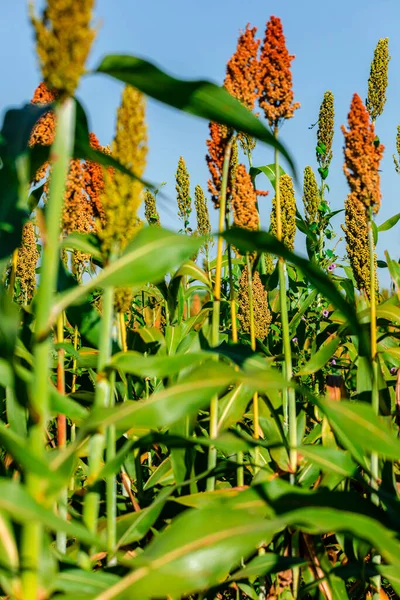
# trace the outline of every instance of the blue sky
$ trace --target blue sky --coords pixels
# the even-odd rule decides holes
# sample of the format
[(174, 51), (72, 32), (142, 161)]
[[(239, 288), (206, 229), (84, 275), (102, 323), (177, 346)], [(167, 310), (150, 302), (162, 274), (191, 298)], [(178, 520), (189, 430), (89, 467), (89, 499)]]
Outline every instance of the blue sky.
[[(106, 53), (128, 53), (147, 58), (174, 75), (184, 78), (207, 78), (222, 84), (227, 61), (235, 49), (238, 33), (248, 22), (258, 27), (258, 33), (263, 38), (265, 25), (271, 14), (281, 17), (289, 51), (297, 56), (293, 63), (294, 98), (302, 105), (296, 116), (283, 127), (281, 136), (295, 158), (300, 176), (306, 164), (316, 167), (314, 150), (316, 130), (308, 127), (317, 120), (319, 106), (325, 90), (334, 91), (336, 104), (336, 128), (334, 144), (334, 156), (329, 179), (332, 209), (342, 208), (348, 189), (342, 170), (343, 163), (341, 124), (345, 123), (352, 96), (355, 91), (365, 98), (370, 64), (375, 46), (380, 37), (389, 37), (392, 60), (389, 67), (388, 101), (383, 116), (378, 119), (377, 132), (386, 149), (382, 167), (382, 207), (377, 219), (378, 224), (400, 210), (399, 186), (400, 178), (394, 171), (392, 155), (395, 150), (396, 127), (400, 122), (400, 38), (398, 34), (400, 22), (400, 0), (337, 0), (333, 2), (281, 0), (203, 0), (199, 2), (184, 0), (151, 0), (147, 2), (130, 0), (97, 0), (95, 12), (98, 34), (89, 61), (89, 67), (94, 67)], [(172, 228), (175, 210), (174, 197), (174, 175), (180, 154), (186, 159), (193, 186), (198, 183), (206, 187), (208, 174), (204, 158), (206, 153), (207, 123), (163, 106), (150, 100), (148, 106), (149, 142), (150, 148), (146, 178), (154, 182), (168, 182), (164, 189), (171, 200), (160, 207), (163, 224)], [(3, 82), (2, 86), (0, 110), (28, 101), (40, 79), (26, 0), (3, 2), (0, 26), (0, 56)], [(120, 84), (97, 74), (83, 79), (78, 94), (88, 111), (91, 127), (103, 144), (110, 142), (114, 131), (116, 110), (122, 88)], [(380, 258), (387, 247), (395, 259), (400, 255), (400, 223), (397, 228), (382, 235), (379, 246)], [(272, 163), (272, 149), (260, 144), (256, 151), (254, 164)], [(271, 196), (265, 199), (261, 212), (262, 221), (267, 228)], [(339, 234), (342, 214), (333, 221)], [(301, 189), (296, 197), (301, 207)], [(343, 242), (339, 248), (344, 252)]]

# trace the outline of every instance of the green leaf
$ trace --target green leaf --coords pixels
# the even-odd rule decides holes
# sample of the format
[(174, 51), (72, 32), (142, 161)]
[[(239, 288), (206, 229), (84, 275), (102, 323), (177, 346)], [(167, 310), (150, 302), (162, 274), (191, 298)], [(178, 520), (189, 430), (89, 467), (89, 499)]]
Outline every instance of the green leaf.
[(201, 245), (202, 239), (177, 234), (161, 228), (147, 227), (142, 229), (128, 246), (122, 256), (111, 263), (98, 275), (85, 284), (69, 290), (58, 296), (52, 311), (52, 318), (49, 324), (50, 327), (58, 315), (70, 305), (82, 302), (92, 290), (111, 286), (116, 287), (130, 287), (139, 288), (148, 283), (156, 283), (162, 280), (166, 274), (196, 252)]
[(371, 222), (373, 235), (374, 245), (376, 246), (378, 242), (378, 229), (376, 223), (373, 221)]
[(188, 354), (181, 354), (170, 356), (151, 356), (145, 357), (142, 353), (131, 351), (126, 352), (121, 352), (114, 355), (111, 362), (111, 366), (124, 372), (143, 377), (152, 377), (163, 378), (178, 374), (182, 369), (199, 365), (201, 362), (210, 361), (210, 355), (204, 352)]
[(8, 514), (13, 521), (21, 524), (25, 524), (34, 521), (39, 522), (52, 531), (57, 532), (64, 532), (72, 538), (76, 537), (83, 543), (98, 546), (98, 539), (81, 524), (71, 520), (67, 521), (59, 517), (54, 513), (53, 508), (48, 509), (37, 503), (28, 493), (21, 484), (10, 480), (0, 479), (0, 510)]
[(308, 445), (298, 447), (298, 452), (313, 464), (316, 464), (322, 471), (335, 473), (341, 476), (350, 478), (354, 477), (357, 471), (357, 466), (350, 456), (350, 455), (342, 451), (322, 446)]
[(324, 168), (320, 167), (319, 166), (318, 171), (322, 179), (323, 180), (324, 180), (328, 177), (329, 173), (329, 168), (327, 167)]
[(94, 243), (95, 239), (92, 234), (85, 234), (77, 232), (73, 232), (61, 241), (61, 247), (70, 250), (77, 250), (87, 254), (90, 254), (93, 259), (97, 259), (98, 261), (102, 261), (102, 255), (99, 249)]
[(277, 573), (296, 567), (300, 567), (307, 564), (307, 560), (300, 558), (293, 558), (281, 556), (272, 552), (268, 552), (262, 555), (257, 556), (250, 561), (246, 566), (229, 577), (228, 581), (239, 581), (245, 579), (247, 579), (253, 582), (259, 577), (263, 576), (270, 573)]
[(243, 132), (278, 149), (287, 160), (294, 172), (295, 170), (293, 162), (289, 154), (286, 150), (253, 114), (223, 88), (207, 81), (184, 81), (170, 76), (149, 62), (134, 56), (124, 55), (107, 55), (94, 72), (109, 75), (138, 89), (145, 94), (159, 101), (183, 111), (203, 118), (209, 121), (215, 121), (233, 128), (239, 132)]
[(141, 555), (134, 561), (135, 569), (107, 591), (99, 595), (97, 600), (110, 600), (114, 598), (121, 598), (123, 593), (142, 600), (153, 598), (169, 596), (176, 598), (189, 595), (197, 591), (207, 589), (223, 581), (233, 567), (239, 564), (240, 560), (253, 553), (258, 545), (263, 542), (269, 543), (274, 534), (282, 528), (283, 522), (279, 519), (267, 521), (254, 515), (251, 509), (230, 511), (225, 508), (210, 508), (189, 510), (174, 520), (171, 526), (154, 539)]
[(155, 501), (148, 507), (137, 512), (124, 515), (116, 520), (117, 549), (133, 543), (140, 541), (154, 524), (160, 515), (171, 492), (169, 488), (160, 492)]
[(111, 573), (105, 573), (99, 570), (93, 572), (76, 569), (66, 569), (57, 575), (54, 585), (54, 591), (62, 592), (73, 595), (77, 594), (80, 597), (86, 596), (91, 598), (101, 592), (106, 590), (119, 581), (119, 577)]
[(229, 392), (220, 400), (218, 409), (219, 413), (218, 420), (218, 433), (229, 428), (237, 423), (242, 417), (253, 395), (254, 391), (251, 387), (241, 384)]
[(319, 349), (311, 358), (300, 370), (298, 373), (298, 376), (309, 375), (315, 373), (323, 368), (334, 354), (341, 342), (341, 340), (338, 336), (334, 336), (328, 341), (319, 348)]
[(301, 317), (305, 314), (307, 310), (312, 304), (318, 295), (318, 291), (315, 289), (310, 292), (302, 303), (296, 314), (294, 315), (289, 324), (290, 331), (292, 337), (293, 336), (301, 320)]
[(211, 289), (211, 283), (210, 279), (204, 270), (202, 269), (192, 261), (188, 261), (182, 265), (175, 275), (175, 277), (185, 276), (185, 275), (190, 277), (194, 280), (199, 281), (204, 284)]
[(127, 401), (121, 405), (112, 408), (96, 409), (92, 410), (86, 422), (82, 426), (85, 431), (90, 431), (102, 427), (114, 425), (125, 432), (131, 428), (148, 429), (156, 429), (170, 425), (186, 415), (195, 413), (199, 410), (207, 407), (212, 396), (227, 387), (237, 376), (237, 372), (231, 367), (211, 361), (196, 370), (188, 377), (176, 384), (152, 395), (149, 399), (136, 402)]
[(17, 572), (19, 567), (19, 560), (18, 549), (12, 525), (5, 513), (0, 512), (0, 569), (6, 569), (11, 573)]
[[(260, 173), (264, 173), (268, 178), (272, 185), (275, 191), (276, 186), (275, 163), (274, 165), (273, 163), (265, 166), (251, 167), (249, 172), (254, 184), (256, 178)], [(285, 174), (284, 170), (280, 165), (279, 170), (279, 175), (280, 177)]]
[(376, 415), (370, 405), (363, 403), (353, 403), (348, 401), (334, 402), (327, 400), (323, 401), (319, 400), (318, 404), (328, 418), (334, 430), (341, 440), (343, 444), (351, 453), (355, 444), (363, 450), (368, 456), (371, 452), (375, 452), (381, 456), (393, 460), (398, 460), (400, 453), (400, 442), (388, 428), (387, 421), (383, 418)]
[(352, 332), (359, 337), (360, 353), (366, 356), (370, 356), (370, 346), (367, 334), (361, 326), (358, 321), (356, 312), (353, 306), (345, 300), (338, 290), (333, 282), (326, 274), (310, 261), (291, 252), (285, 245), (281, 243), (273, 236), (263, 231), (248, 232), (240, 228), (231, 228), (229, 231), (225, 232), (223, 237), (230, 243), (236, 246), (244, 252), (254, 252), (254, 251), (271, 253), (277, 256), (281, 256), (290, 263), (298, 267), (308, 278), (315, 288), (339, 310), (343, 313)]
[(387, 231), (394, 227), (400, 219), (400, 213), (397, 213), (397, 214), (391, 217), (383, 223), (377, 227), (379, 232), (386, 231)]

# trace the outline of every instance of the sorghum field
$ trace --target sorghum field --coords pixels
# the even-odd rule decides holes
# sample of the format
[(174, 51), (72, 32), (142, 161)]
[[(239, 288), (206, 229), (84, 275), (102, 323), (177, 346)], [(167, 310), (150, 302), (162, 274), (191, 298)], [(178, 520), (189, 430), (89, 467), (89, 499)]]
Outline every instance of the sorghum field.
[[(0, 405), (0, 595), (17, 600), (106, 600), (325, 599), (398, 598), (400, 594), (400, 375), (400, 265), (390, 254), (377, 261), (376, 241), (400, 221), (400, 213), (380, 221), (380, 163), (385, 150), (374, 128), (385, 107), (390, 55), (388, 38), (380, 39), (372, 49), (366, 102), (357, 94), (349, 98), (348, 121), (342, 128), (343, 170), (349, 186), (341, 214), (346, 256), (337, 255), (328, 194), (335, 120), (335, 98), (328, 89), (323, 96), (315, 128), (315, 162), (299, 174), (291, 150), (280, 143), (280, 129), (300, 108), (292, 86), (292, 57), (279, 16), (271, 16), (262, 35), (244, 22), (223, 85), (176, 79), (136, 56), (108, 55), (89, 75), (84, 68), (94, 37), (94, 0), (48, 0), (45, 12), (30, 10), (42, 78), (27, 105), (6, 111), (0, 134)], [(164, 187), (143, 179), (147, 157), (146, 95), (209, 122), (209, 138), (203, 142), (210, 180), (193, 187), (184, 157), (176, 167), (176, 231), (163, 228), (158, 209)], [(94, 77), (99, 72), (124, 83), (113, 142), (102, 147), (74, 93), (82, 76)], [(271, 164), (253, 165), (255, 143), (263, 145)], [(269, 225), (261, 222), (258, 207), (267, 202), (271, 208)], [(389, 290), (379, 286), (378, 269), (390, 279)], [(295, 185), (304, 191), (296, 200)], [(400, 154), (400, 126), (396, 144)], [(397, 157), (392, 168), (400, 171)]]

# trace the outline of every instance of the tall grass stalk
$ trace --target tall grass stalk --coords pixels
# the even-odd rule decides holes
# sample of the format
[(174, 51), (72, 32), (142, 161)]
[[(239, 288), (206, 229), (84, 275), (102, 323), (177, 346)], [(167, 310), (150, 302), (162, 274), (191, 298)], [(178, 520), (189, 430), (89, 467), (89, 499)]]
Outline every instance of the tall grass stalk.
[[(57, 377), (57, 387), (59, 392), (63, 395), (65, 395), (65, 366), (64, 362), (65, 358), (65, 351), (63, 347), (59, 347), (58, 352)], [(65, 448), (67, 440), (66, 421), (66, 416), (61, 414), (57, 415), (57, 444), (59, 449)], [(58, 508), (58, 512), (61, 517), (67, 519), (68, 490), (65, 486), (60, 495), (60, 500)], [(57, 319), (57, 343), (60, 345), (64, 343), (64, 313), (61, 313)], [(58, 551), (62, 553), (66, 553), (67, 539), (65, 532), (57, 531), (56, 542)]]
[[(368, 208), (368, 234), (370, 267), (370, 326), (371, 348), (372, 374), (372, 392), (371, 397), (373, 412), (378, 416), (379, 414), (379, 401), (378, 378), (377, 347), (376, 301), (374, 241), (373, 234), (373, 224), (372, 207)], [(377, 489), (379, 477), (379, 457), (377, 453), (371, 453), (371, 462), (372, 486)], [(381, 582), (381, 576), (377, 575), (371, 579), (375, 589), (373, 596), (373, 600), (379, 600), (380, 596)], [(373, 493), (370, 500), (375, 504), (379, 506), (379, 497)], [(373, 557), (373, 561), (376, 565), (381, 563), (381, 558), (377, 553)]]
[[(107, 530), (107, 540), (108, 566), (112, 566), (116, 564), (116, 558), (114, 554), (117, 540), (116, 524), (117, 514), (117, 501), (116, 476), (114, 473), (106, 477), (106, 508)], [(106, 440), (106, 459), (108, 464), (114, 460), (116, 453), (116, 429), (114, 424), (107, 427)], [(109, 382), (110, 386), (108, 406), (113, 407), (115, 403), (114, 387), (115, 381), (115, 372), (111, 372)]]
[[(253, 286), (252, 267), (249, 255), (247, 252), (246, 260), (248, 275), (248, 284), (249, 306), (250, 332), (251, 348), (254, 352), (256, 349), (255, 327), (254, 316), (254, 305)], [(254, 431), (253, 435), (255, 439), (259, 439), (260, 435), (259, 418), (259, 399), (258, 392), (255, 392), (253, 396), (253, 427)], [(259, 470), (260, 464), (260, 452), (259, 447), (256, 447), (254, 451), (255, 465), (255, 474)]]
[[(223, 243), (223, 239), (221, 235), (224, 229), (226, 206), (226, 201), (230, 162), (233, 139), (231, 138), (227, 144), (225, 151), (221, 186), (219, 214), (219, 226), (218, 231), (219, 235), (217, 245), (216, 270), (215, 276), (211, 340), (212, 347), (216, 347), (219, 343), (220, 312), (222, 271)], [(209, 433), (211, 440), (217, 436), (218, 424), (218, 394), (212, 397), (210, 404), (210, 418)], [(215, 447), (211, 447), (208, 456), (208, 469), (212, 469), (216, 466), (217, 456), (217, 451)], [(211, 491), (215, 489), (215, 477), (209, 477), (207, 480), (207, 490)]]
[[(50, 354), (52, 342), (49, 336), (45, 334), (55, 292), (59, 267), (60, 227), (66, 178), (73, 147), (75, 120), (75, 100), (68, 99), (56, 106), (56, 129), (55, 140), (50, 154), (53, 164), (46, 215), (46, 225), (43, 244), (42, 267), (35, 305), (35, 343), (33, 353), (34, 365), (32, 387), (30, 399), (30, 411), (33, 424), (29, 432), (29, 443), (32, 456), (41, 458), (45, 451), (44, 437), (49, 411), (49, 392)], [(22, 597), (26, 600), (36, 600), (39, 596), (39, 583), (38, 570), (41, 559), (43, 529), (40, 522), (33, 520), (24, 525), (22, 536)], [(39, 499), (41, 495), (42, 483), (38, 477), (30, 473), (27, 477), (27, 488), (33, 497)]]
[[(293, 373), (289, 329), (288, 311), (287, 302), (286, 271), (284, 259), (280, 257), (278, 260), (279, 290), (281, 317), (284, 358), (284, 373), (288, 384), (287, 393), (283, 394), (284, 401), (287, 397), (287, 407), (284, 406), (284, 414), (288, 415), (288, 427), (290, 450), (290, 455), (289, 459), (291, 472), (291, 479), (294, 483), (294, 477), (297, 465), (297, 434), (296, 411), (296, 401), (294, 389), (289, 386)], [(275, 158), (276, 192), (276, 227), (278, 240), (282, 241), (282, 229), (281, 212), (280, 189), (279, 152), (276, 147), (274, 152)], [(278, 139), (278, 128), (276, 127), (274, 133), (276, 139)]]
[[(231, 337), (234, 344), (238, 343), (237, 316), (235, 292), (231, 251), (232, 249), (231, 244), (228, 244), (227, 250), (229, 274), (230, 300), (231, 326)], [(238, 451), (236, 456), (238, 465), (237, 472), (237, 485), (240, 487), (244, 485), (244, 475), (243, 458), (244, 456), (242, 451)], [(228, 215), (226, 215), (225, 226), (227, 230), (229, 227), (229, 222)]]
[[(110, 381), (104, 371), (111, 357), (112, 347), (112, 332), (114, 316), (114, 291), (111, 286), (104, 291), (103, 298), (103, 312), (100, 331), (98, 363), (97, 364), (97, 382), (94, 403), (95, 407), (105, 407), (109, 405), (111, 389)], [(94, 533), (97, 527), (99, 508), (100, 494), (97, 488), (96, 481), (101, 469), (105, 445), (105, 434), (102, 430), (93, 435), (90, 441), (89, 454), (89, 462), (88, 485), (91, 486), (85, 497), (84, 510), (83, 514), (85, 522), (90, 531)]]

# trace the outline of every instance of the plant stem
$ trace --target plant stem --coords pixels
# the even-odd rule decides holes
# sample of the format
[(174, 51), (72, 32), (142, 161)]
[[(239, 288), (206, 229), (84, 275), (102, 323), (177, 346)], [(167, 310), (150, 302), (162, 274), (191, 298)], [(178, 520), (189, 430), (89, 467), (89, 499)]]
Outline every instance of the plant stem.
[[(110, 382), (104, 371), (111, 357), (112, 343), (112, 333), (114, 310), (114, 289), (110, 287), (104, 291), (103, 298), (103, 313), (101, 322), (98, 359), (97, 372), (97, 381), (94, 404), (95, 407), (104, 407), (108, 406), (110, 399)], [(103, 458), (105, 439), (104, 432), (100, 431), (93, 435), (90, 441), (89, 454), (89, 463), (88, 486), (92, 486), (85, 497), (83, 516), (85, 522), (89, 530), (94, 533), (96, 531), (98, 518), (100, 494), (94, 485), (100, 472)]]
[[(289, 385), (293, 374), (291, 349), (290, 344), (289, 325), (287, 301), (286, 280), (286, 274), (285, 263), (282, 257), (279, 257), (278, 264), (280, 302), (281, 314), (282, 334), (285, 368), (284, 372), (286, 380)], [(293, 388), (288, 388), (287, 395), (287, 410), (284, 405), (284, 410), (288, 415), (288, 423), (290, 454), (289, 463), (290, 461), (291, 477), (293, 482), (297, 466), (297, 434), (296, 411), (296, 400)], [(280, 187), (279, 182), (280, 178), (279, 163), (279, 151), (275, 147), (275, 164), (276, 186), (276, 219), (277, 237), (280, 242), (282, 238), (281, 202), (280, 195)], [(274, 132), (276, 139), (278, 138), (278, 127)], [(285, 393), (283, 397), (285, 400)]]
[[(50, 182), (49, 198), (46, 211), (46, 226), (43, 244), (42, 267), (35, 305), (36, 312), (35, 331), (35, 343), (33, 351), (34, 369), (30, 400), (30, 413), (33, 424), (30, 429), (29, 436), (30, 451), (32, 456), (42, 457), (45, 451), (44, 434), (49, 412), (49, 379), (51, 338), (43, 336), (49, 318), (58, 275), (59, 259), (60, 226), (65, 186), (73, 145), (75, 121), (75, 104), (73, 99), (68, 99), (56, 106), (56, 132), (51, 154), (53, 166)], [(24, 526), (22, 534), (22, 597), (26, 600), (36, 600), (39, 596), (39, 584), (38, 569), (41, 559), (43, 527), (39, 522), (32, 520)], [(27, 474), (27, 489), (34, 498), (40, 499), (43, 484), (37, 476)]]
[(8, 289), (10, 297), (13, 299), (14, 297), (15, 288), (16, 272), (18, 260), (18, 249), (19, 248), (15, 249), (12, 255), (12, 259), (11, 266), (9, 282), (9, 287)]
[[(64, 362), (65, 352), (63, 348), (59, 348), (58, 351), (57, 378), (57, 390), (63, 395), (65, 395), (65, 367)], [(57, 415), (57, 444), (59, 449), (65, 448), (66, 444), (66, 416), (61, 414)], [(68, 489), (65, 487), (61, 492), (60, 502), (58, 506), (58, 510), (59, 516), (65, 519), (67, 518)], [(57, 341), (59, 345), (64, 342), (64, 313), (61, 313), (57, 319)], [(59, 552), (64, 554), (66, 552), (67, 540), (65, 532), (57, 532), (56, 538), (57, 548)]]
[[(238, 343), (237, 316), (236, 311), (236, 303), (234, 285), (234, 280), (232, 267), (231, 246), (229, 243), (227, 249), (229, 276), (230, 298), (231, 324), (231, 333), (232, 341), (234, 344)], [(237, 485), (241, 488), (244, 484), (244, 473), (243, 460), (244, 456), (242, 451), (238, 451), (236, 457), (238, 465), (240, 465), (237, 469)], [(229, 221), (228, 214), (226, 211), (225, 228), (228, 229), (230, 224)]]
[[(255, 327), (254, 318), (254, 302), (253, 293), (252, 268), (249, 253), (246, 256), (246, 262), (248, 274), (248, 286), (249, 304), (250, 326), (250, 332), (251, 348), (254, 352), (256, 349)], [(255, 439), (259, 439), (260, 435), (259, 420), (259, 401), (258, 392), (255, 392), (253, 396), (253, 428), (254, 430), (253, 435)], [(255, 466), (254, 474), (256, 474), (259, 469), (260, 464), (260, 451), (259, 447), (254, 448)]]
[[(220, 307), (222, 269), (223, 241), (222, 234), (224, 229), (227, 189), (231, 152), (233, 139), (231, 138), (227, 144), (225, 151), (221, 186), (220, 201), (219, 224), (219, 234), (217, 245), (217, 253), (213, 308), (212, 321), (211, 344), (215, 348), (219, 343)], [(210, 406), (210, 422), (209, 433), (211, 440), (217, 436), (218, 422), (218, 394), (211, 399)], [(217, 456), (217, 452), (215, 447), (210, 447), (208, 458), (208, 469), (212, 469), (216, 466)], [(215, 477), (209, 477), (207, 480), (207, 490), (211, 491), (215, 489)]]
[[(368, 234), (370, 267), (370, 324), (372, 375), (372, 389), (371, 398), (373, 411), (378, 417), (379, 411), (378, 367), (377, 358), (377, 339), (376, 316), (376, 300), (375, 277), (375, 263), (374, 242), (372, 224), (373, 219), (371, 206), (369, 207), (368, 214)], [(379, 474), (379, 456), (374, 451), (371, 455), (371, 470), (372, 478), (371, 485), (376, 489), (378, 488)], [(381, 582), (381, 575), (376, 575), (372, 580), (375, 590), (373, 596), (373, 600), (379, 600), (380, 596)], [(375, 494), (371, 494), (371, 501), (379, 507), (379, 497)], [(374, 554), (373, 561), (376, 564), (380, 564), (381, 558), (378, 554)]]
[(125, 315), (122, 313), (118, 313), (118, 320), (120, 333), (121, 345), (123, 351), (125, 352), (128, 350), (127, 345), (127, 336), (126, 332)]
[[(107, 529), (107, 540), (108, 566), (114, 566), (116, 563), (116, 558), (114, 555), (117, 539), (116, 525), (117, 511), (116, 476), (114, 473), (106, 478), (106, 507)], [(116, 432), (115, 425), (111, 425), (107, 428), (106, 455), (107, 462), (111, 462), (115, 458), (116, 450)], [(115, 401), (114, 392), (115, 372), (110, 375), (110, 389), (108, 406), (115, 406)]]

